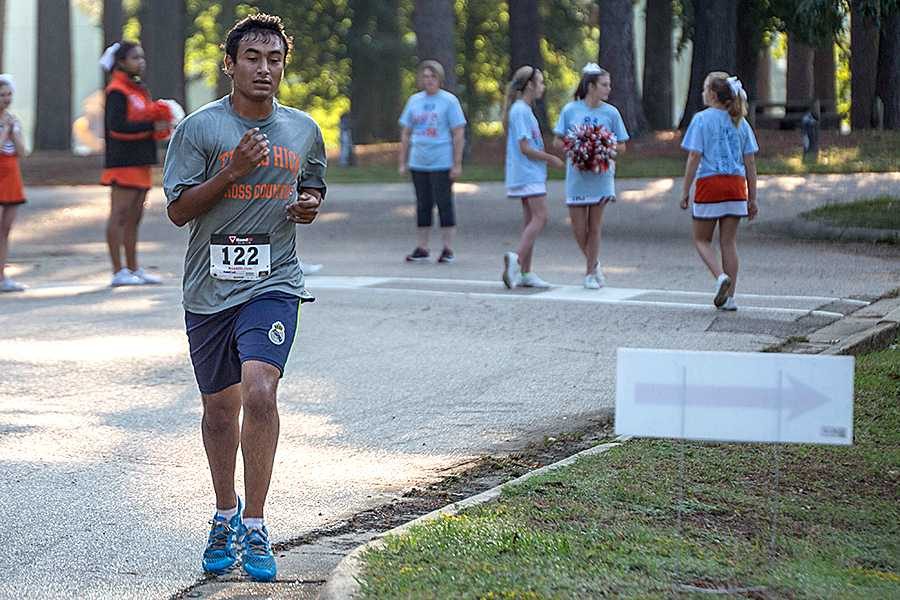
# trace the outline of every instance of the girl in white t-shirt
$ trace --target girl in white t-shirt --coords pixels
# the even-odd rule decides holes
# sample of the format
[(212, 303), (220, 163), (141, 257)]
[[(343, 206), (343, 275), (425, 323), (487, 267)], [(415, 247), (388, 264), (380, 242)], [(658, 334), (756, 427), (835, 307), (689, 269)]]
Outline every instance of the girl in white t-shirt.
[[(737, 309), (734, 297), (738, 268), (736, 238), (739, 221), (745, 216), (752, 220), (758, 213), (756, 194), (757, 177), (754, 154), (759, 150), (754, 134), (746, 119), (746, 95), (738, 78), (723, 72), (712, 72), (706, 77), (703, 88), (703, 101), (708, 108), (694, 115), (680, 145), (689, 152), (686, 166), (681, 203), (681, 208), (686, 210), (689, 206), (691, 185), (696, 181), (692, 213), (694, 244), (702, 260), (716, 279), (714, 305), (719, 309), (732, 311)], [(721, 260), (712, 246), (713, 237), (718, 224)]]
[(526, 64), (518, 69), (507, 87), (503, 121), (507, 134), (505, 180), (508, 197), (520, 200), (523, 210), (524, 225), (517, 251), (504, 253), (502, 279), (508, 289), (517, 286), (543, 288), (551, 287), (532, 271), (532, 262), (534, 243), (548, 221), (546, 194), (547, 163), (561, 169), (564, 165), (560, 158), (545, 151), (539, 124), (533, 112), (533, 103), (542, 97), (545, 89), (543, 75), (540, 69)]

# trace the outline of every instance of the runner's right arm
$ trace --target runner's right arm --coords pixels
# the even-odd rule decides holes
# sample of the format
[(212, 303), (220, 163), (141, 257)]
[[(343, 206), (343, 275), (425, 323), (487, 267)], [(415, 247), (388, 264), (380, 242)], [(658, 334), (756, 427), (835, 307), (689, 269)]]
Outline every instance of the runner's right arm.
[(245, 132), (227, 165), (221, 169), (211, 178), (194, 186), (184, 189), (176, 200), (169, 203), (167, 213), (171, 221), (179, 227), (204, 214), (219, 202), (229, 187), (237, 180), (251, 172), (269, 153), (269, 145), (267, 137), (259, 132), (258, 127)]

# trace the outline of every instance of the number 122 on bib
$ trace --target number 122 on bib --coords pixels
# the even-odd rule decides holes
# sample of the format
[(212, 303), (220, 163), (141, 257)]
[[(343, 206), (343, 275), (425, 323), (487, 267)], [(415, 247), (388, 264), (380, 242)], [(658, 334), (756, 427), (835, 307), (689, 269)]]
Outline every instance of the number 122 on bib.
[(216, 279), (240, 281), (257, 280), (268, 276), (271, 270), (270, 259), (270, 246), (268, 234), (213, 234), (210, 241), (210, 275)]

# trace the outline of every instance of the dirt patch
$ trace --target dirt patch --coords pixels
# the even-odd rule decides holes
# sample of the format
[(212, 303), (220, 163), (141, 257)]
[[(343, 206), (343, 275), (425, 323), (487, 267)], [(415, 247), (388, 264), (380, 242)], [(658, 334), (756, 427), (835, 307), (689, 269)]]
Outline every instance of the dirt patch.
[(354, 515), (340, 527), (328, 527), (273, 546), (276, 550), (285, 550), (314, 541), (324, 534), (331, 535), (352, 532), (383, 532), (406, 523), (418, 517), (463, 499), (471, 497), (543, 466), (556, 462), (595, 445), (613, 435), (611, 414), (603, 414), (589, 419), (585, 425), (576, 430), (552, 436), (544, 436), (543, 432), (528, 437), (543, 439), (531, 443), (523, 449), (498, 456), (485, 456), (455, 468), (454, 472), (434, 483), (421, 487), (414, 487), (388, 504)]

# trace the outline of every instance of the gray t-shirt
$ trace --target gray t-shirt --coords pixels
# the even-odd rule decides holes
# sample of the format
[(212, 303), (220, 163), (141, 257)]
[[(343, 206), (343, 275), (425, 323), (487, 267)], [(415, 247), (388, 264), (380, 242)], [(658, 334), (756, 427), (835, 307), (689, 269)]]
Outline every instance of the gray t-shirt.
[[(178, 200), (183, 191), (210, 179), (227, 164), (231, 153), (247, 130), (255, 127), (268, 136), (270, 151), (267, 161), (233, 184), (211, 210), (191, 221), (183, 282), (184, 307), (189, 312), (211, 314), (241, 304), (264, 292), (279, 291), (304, 297), (304, 280), (296, 253), (296, 225), (286, 219), (285, 206), (296, 199), (300, 187), (325, 190), (326, 155), (321, 131), (313, 119), (302, 111), (275, 103), (272, 113), (264, 119), (256, 121), (243, 118), (233, 110), (229, 96), (202, 107), (185, 118), (176, 129), (169, 145), (164, 166), (163, 187), (169, 204)], [(234, 247), (210, 245), (245, 240), (252, 235), (256, 241), (268, 236), (270, 269), (259, 272), (254, 280), (233, 280), (211, 276), (211, 251), (217, 263), (227, 259)]]

